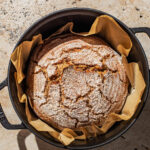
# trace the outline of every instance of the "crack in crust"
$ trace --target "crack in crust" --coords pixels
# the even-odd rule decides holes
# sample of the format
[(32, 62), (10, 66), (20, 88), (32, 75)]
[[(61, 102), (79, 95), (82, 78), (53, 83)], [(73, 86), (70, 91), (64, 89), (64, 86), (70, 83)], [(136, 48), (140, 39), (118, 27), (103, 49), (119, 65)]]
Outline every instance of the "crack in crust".
[(114, 112), (119, 113), (123, 105), (125, 100), (128, 93), (128, 80), (126, 74), (125, 69), (121, 62), (121, 57), (114, 51), (103, 41), (99, 38), (93, 36), (87, 37), (82, 37), (70, 34), (66, 34), (53, 39), (45, 41), (45, 45), (39, 46), (35, 51), (31, 57), (28, 69), (28, 75), (26, 80), (27, 86), (27, 94), (32, 101), (34, 111), (40, 118), (49, 123), (60, 129), (67, 128), (77, 128), (81, 126), (89, 125), (94, 123), (100, 126), (102, 126), (109, 113)]

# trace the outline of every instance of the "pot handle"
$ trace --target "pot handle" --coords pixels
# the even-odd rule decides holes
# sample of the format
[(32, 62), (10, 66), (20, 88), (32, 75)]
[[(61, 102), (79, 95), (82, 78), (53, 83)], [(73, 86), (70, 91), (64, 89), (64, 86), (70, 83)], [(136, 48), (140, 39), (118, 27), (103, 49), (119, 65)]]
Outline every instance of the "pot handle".
[(139, 27), (135, 28), (131, 28), (132, 32), (133, 30), (133, 33), (137, 34), (135, 33), (141, 33), (142, 32), (146, 33), (149, 37), (150, 39), (150, 28), (146, 27)]
[[(25, 125), (23, 123), (16, 125), (10, 124), (6, 117), (1, 105), (0, 103), (0, 122), (4, 128), (9, 129), (14, 129), (12, 130), (19, 129), (26, 129)], [(8, 78), (7, 78), (2, 82), (0, 84), (0, 90), (4, 88), (6, 86), (8, 86)]]

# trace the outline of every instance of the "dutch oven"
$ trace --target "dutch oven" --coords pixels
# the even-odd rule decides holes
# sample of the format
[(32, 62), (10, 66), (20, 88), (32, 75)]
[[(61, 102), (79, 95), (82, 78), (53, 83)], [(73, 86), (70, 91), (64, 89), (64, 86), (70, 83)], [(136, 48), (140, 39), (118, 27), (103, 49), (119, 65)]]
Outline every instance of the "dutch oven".
[(128, 61), (141, 62), (141, 70), (146, 83), (146, 88), (142, 97), (142, 100), (137, 109), (134, 115), (130, 120), (118, 122), (105, 134), (92, 139), (90, 139), (86, 142), (80, 141), (72, 144), (68, 146), (64, 146), (64, 145), (56, 141), (52, 138), (48, 138), (45, 133), (39, 132), (32, 127), (28, 122), (25, 113), (25, 108), (24, 104), (20, 103), (18, 99), (16, 85), (15, 81), (14, 76), (15, 69), (11, 61), (9, 61), (8, 72), (6, 79), (0, 84), (0, 90), (7, 86), (8, 86), (9, 96), (13, 106), (22, 123), (17, 125), (13, 125), (9, 123), (0, 104), (0, 121), (3, 127), (7, 129), (28, 129), (34, 134), (44, 141), (49, 143), (58, 147), (72, 149), (86, 149), (93, 148), (104, 145), (112, 141), (120, 136), (128, 130), (132, 126), (139, 116), (143, 108), (145, 103), (148, 98), (150, 80), (149, 77), (149, 68), (147, 59), (143, 49), (139, 41), (134, 34), (141, 32), (145, 32), (150, 38), (150, 28), (144, 27), (134, 28), (130, 28), (126, 26), (126, 25), (116, 18), (104, 12), (98, 10), (86, 8), (69, 8), (71, 9), (66, 9), (54, 12), (46, 16), (39, 20), (30, 27), (21, 37), (17, 43), (14, 49), (22, 42), (27, 40), (31, 40), (34, 35), (41, 33), (44, 39), (68, 22), (74, 22), (74, 31), (81, 32), (88, 31), (93, 22), (97, 16), (104, 15), (108, 15), (114, 18), (119, 25), (127, 32), (130, 37), (132, 41), (133, 45), (132, 49), (128, 57)]

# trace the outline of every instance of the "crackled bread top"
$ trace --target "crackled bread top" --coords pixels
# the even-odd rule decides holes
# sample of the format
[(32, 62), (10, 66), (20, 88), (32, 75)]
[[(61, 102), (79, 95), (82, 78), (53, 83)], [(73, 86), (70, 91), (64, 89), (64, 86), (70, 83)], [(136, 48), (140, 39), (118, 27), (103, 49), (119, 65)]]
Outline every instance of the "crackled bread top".
[(65, 34), (55, 38), (46, 40), (45, 39), (44, 44), (38, 46), (33, 52), (29, 63), (27, 77), (26, 81), (27, 85), (27, 94), (30, 101), (32, 107), (37, 116), (48, 123), (60, 129), (67, 128), (71, 128), (73, 129), (82, 126), (94, 124), (102, 126), (109, 113), (114, 112), (119, 113), (123, 105), (125, 100), (128, 93), (128, 80), (126, 74), (125, 69), (121, 61), (121, 56), (117, 53), (101, 39), (95, 36), (82, 37), (80, 36), (69, 34)]

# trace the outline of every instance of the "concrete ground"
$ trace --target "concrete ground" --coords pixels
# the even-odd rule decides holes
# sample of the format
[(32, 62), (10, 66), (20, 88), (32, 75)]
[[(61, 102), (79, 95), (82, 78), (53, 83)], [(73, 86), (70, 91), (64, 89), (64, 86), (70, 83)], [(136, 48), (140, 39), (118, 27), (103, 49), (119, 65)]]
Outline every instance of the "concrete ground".
[[(118, 18), (130, 27), (150, 27), (150, 0), (0, 0), (0, 77), (0, 83), (6, 77), (7, 71), (8, 62), (13, 48), (15, 44), (19, 38), (28, 27), (34, 22), (43, 16), (49, 13), (63, 8), (76, 7), (88, 7), (98, 9), (104, 11), (113, 15)], [(96, 148), (95, 150), (150, 150), (150, 98), (149, 98), (143, 111), (136, 123), (122, 136), (113, 142), (104, 146), (100, 148)], [(44, 142), (39, 139), (27, 130), (5, 130), (0, 124), (0, 150), (53, 150), (59, 150), (59, 149)], [(4, 88), (0, 93), (0, 102), (10, 122), (15, 124), (20, 122), (10, 102), (8, 94), (7, 88)], [(136, 34), (142, 44), (150, 64), (150, 40), (146, 34)]]

